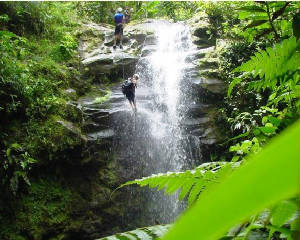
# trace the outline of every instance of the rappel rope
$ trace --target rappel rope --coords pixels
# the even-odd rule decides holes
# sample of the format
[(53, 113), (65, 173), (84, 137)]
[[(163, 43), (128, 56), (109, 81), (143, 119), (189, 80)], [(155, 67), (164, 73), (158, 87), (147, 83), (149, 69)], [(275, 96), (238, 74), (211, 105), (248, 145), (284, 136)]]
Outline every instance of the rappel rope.
[(122, 66), (123, 76), (123, 80), (125, 80), (125, 76), (124, 63), (124, 53), (122, 50)]

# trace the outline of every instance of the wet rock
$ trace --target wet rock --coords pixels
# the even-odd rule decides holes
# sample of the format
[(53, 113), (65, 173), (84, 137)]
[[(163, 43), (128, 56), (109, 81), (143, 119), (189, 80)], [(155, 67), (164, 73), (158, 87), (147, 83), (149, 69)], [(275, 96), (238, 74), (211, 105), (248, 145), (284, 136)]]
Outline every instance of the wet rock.
[(154, 35), (150, 35), (146, 36), (146, 38), (143, 44), (146, 46), (153, 45), (155, 45), (157, 42), (157, 40)]
[(143, 48), (141, 53), (141, 57), (145, 57), (151, 54), (152, 53), (156, 50), (156, 46), (154, 45), (150, 45), (148, 46), (147, 46)]
[(192, 40), (194, 44), (198, 46), (198, 48), (207, 48), (213, 46), (217, 45), (216, 44), (216, 40), (215, 39), (211, 39), (203, 38), (193, 37)]
[(81, 29), (77, 34), (78, 37), (79, 35), (79, 44), (78, 49), (81, 59), (85, 59), (88, 53), (89, 53), (103, 44), (103, 43), (105, 39), (105, 34), (113, 31), (113, 25), (103, 24), (88, 23), (83, 25)]
[(209, 68), (214, 69), (212, 68), (217, 68), (219, 67), (218, 58), (203, 58), (198, 61), (198, 66), (202, 69)]
[(141, 23), (143, 24), (130, 25), (126, 26), (124, 30), (124, 35), (131, 39), (133, 38), (134, 39), (140, 44), (143, 44), (147, 36), (152, 34), (153, 36), (153, 30), (149, 29), (147, 23)]
[(115, 133), (113, 129), (104, 129), (106, 130), (96, 131), (98, 132), (88, 134), (88, 139), (90, 140), (107, 139), (112, 138), (115, 134)]
[(138, 58), (134, 56), (127, 53), (113, 53), (109, 54), (99, 54), (95, 56), (86, 59), (81, 62), (84, 66), (89, 68), (90, 72), (95, 74), (101, 72), (111, 74), (116, 71), (118, 70), (122, 70), (123, 66), (127, 68), (128, 67), (134, 67), (138, 59)]
[(65, 89), (64, 92), (70, 99), (75, 100), (76, 100), (77, 96), (76, 90), (75, 90), (71, 88), (67, 88), (69, 89)]
[(207, 145), (212, 145), (217, 143), (217, 139), (215, 138), (204, 138), (200, 140), (202, 144)]
[(220, 78), (220, 73), (218, 69), (214, 69), (208, 68), (207, 69), (203, 69), (199, 71), (199, 76), (207, 78), (211, 78), (216, 79)]
[(56, 122), (68, 130), (70, 133), (78, 138), (79, 138), (83, 141), (86, 142), (87, 140), (86, 136), (84, 136), (81, 132), (79, 128), (78, 128), (71, 122), (63, 120), (59, 120)]
[(81, 123), (83, 122), (83, 115), (82, 106), (76, 102), (74, 101), (68, 101), (66, 104), (65, 115), (66, 113), (66, 119), (72, 122), (76, 122)]
[(224, 94), (224, 93), (226, 89), (226, 84), (222, 81), (218, 79), (212, 79), (200, 77), (197, 78), (193, 80), (193, 85), (196, 89), (200, 87), (200, 88), (205, 89), (210, 92), (216, 94)]
[[(112, 48), (114, 41), (114, 26), (106, 24), (92, 24), (94, 23), (85, 24), (86, 29), (80, 32), (79, 51), (83, 68), (87, 69), (89, 76), (95, 76), (95, 80), (99, 74), (104, 74), (109, 77), (122, 76), (126, 71), (126, 75), (132, 74), (135, 68), (136, 63), (141, 50), (148, 35), (153, 37), (153, 31), (148, 28), (148, 24), (146, 23), (125, 25), (124, 29), (123, 44), (123, 50), (118, 49), (114, 50)], [(150, 36), (147, 41), (154, 41)]]
[(203, 118), (191, 118), (184, 120), (185, 121), (181, 124), (188, 126), (193, 126), (197, 125), (197, 126), (201, 125), (202, 126), (210, 122), (210, 118), (206, 117), (201, 117)]

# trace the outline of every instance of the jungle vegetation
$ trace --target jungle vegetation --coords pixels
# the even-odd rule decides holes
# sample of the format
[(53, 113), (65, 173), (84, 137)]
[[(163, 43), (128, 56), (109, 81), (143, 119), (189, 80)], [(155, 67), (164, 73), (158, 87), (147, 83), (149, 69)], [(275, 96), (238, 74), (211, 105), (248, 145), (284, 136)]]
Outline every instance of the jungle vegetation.
[[(163, 173), (124, 183), (121, 187), (133, 184), (164, 190), (168, 195), (180, 190), (179, 199), (188, 201), (189, 206), (186, 213), (172, 226), (160, 226), (138, 230), (134, 233), (115, 235), (117, 239), (139, 239), (140, 234), (146, 234), (154, 239), (168, 232), (162, 239), (290, 239), (299, 239), (299, 199), (300, 177), (299, 161), (300, 153), (299, 143), (300, 69), (300, 4), (296, 2), (194, 2), (158, 1), (146, 2), (136, 1), (108, 2), (0, 2), (0, 162), (0, 239), (39, 239), (43, 234), (43, 226), (48, 225), (56, 227), (61, 224), (77, 226), (70, 217), (70, 206), (76, 195), (65, 183), (63, 174), (59, 170), (63, 161), (69, 161), (68, 156), (56, 155), (67, 149), (73, 149), (81, 145), (81, 139), (70, 136), (58, 122), (69, 120), (76, 123), (79, 133), (82, 122), (81, 113), (67, 106), (67, 102), (89, 91), (92, 83), (88, 78), (81, 82), (80, 63), (77, 52), (78, 42), (78, 31), (84, 21), (112, 24), (112, 16), (116, 8), (128, 6), (134, 9), (132, 20), (138, 22), (148, 18), (163, 18), (179, 21), (187, 20), (203, 12), (207, 14), (213, 26), (216, 37), (227, 40), (226, 47), (220, 53), (219, 69), (228, 86), (228, 91), (215, 119), (216, 124), (226, 126), (226, 141), (220, 143), (221, 150), (211, 156), (211, 161), (186, 172)], [(45, 171), (50, 166), (57, 166), (56, 181), (38, 178), (41, 171)], [(78, 96), (70, 96), (64, 90), (70, 87), (76, 89)], [(24, 229), (30, 229), (31, 237), (24, 235)], [(54, 199), (58, 200), (51, 205), (46, 203)], [(109, 94), (97, 100), (104, 101)]]

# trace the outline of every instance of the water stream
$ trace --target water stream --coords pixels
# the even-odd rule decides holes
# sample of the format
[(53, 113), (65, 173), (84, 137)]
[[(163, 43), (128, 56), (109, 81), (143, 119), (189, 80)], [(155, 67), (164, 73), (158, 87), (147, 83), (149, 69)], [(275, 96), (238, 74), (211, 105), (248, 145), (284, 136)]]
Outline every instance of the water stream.
[[(136, 96), (138, 113), (136, 117), (131, 113), (128, 102), (124, 99), (121, 108), (129, 110), (113, 116), (116, 135), (113, 151), (117, 157), (120, 168), (120, 176), (128, 180), (170, 171), (179, 171), (193, 167), (195, 158), (200, 159), (200, 155), (191, 151), (191, 137), (187, 135), (183, 127), (187, 113), (187, 106), (191, 100), (188, 93), (189, 84), (189, 76), (186, 71), (191, 67), (187, 60), (188, 55), (195, 47), (192, 43), (189, 29), (184, 23), (170, 23), (166, 21), (151, 22), (148, 27), (154, 31), (154, 39), (153, 44), (145, 44), (141, 57), (136, 66), (136, 72), (140, 77), (140, 81), (136, 90)], [(176, 194), (172, 196), (164, 196), (162, 192), (130, 186), (125, 189), (125, 199), (120, 199), (128, 209), (123, 217), (123, 224), (129, 228), (152, 225), (159, 223), (171, 223), (185, 207), (184, 203), (178, 202)]]

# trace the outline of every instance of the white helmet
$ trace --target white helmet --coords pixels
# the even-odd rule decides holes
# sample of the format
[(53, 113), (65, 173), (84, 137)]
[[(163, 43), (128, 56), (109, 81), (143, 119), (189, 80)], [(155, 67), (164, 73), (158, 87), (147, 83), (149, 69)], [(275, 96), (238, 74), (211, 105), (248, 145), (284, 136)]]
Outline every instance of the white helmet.
[(139, 75), (137, 74), (135, 74), (132, 76), (138, 80), (139, 79)]
[(120, 6), (117, 10), (118, 13), (121, 13), (122, 12), (122, 8)]

